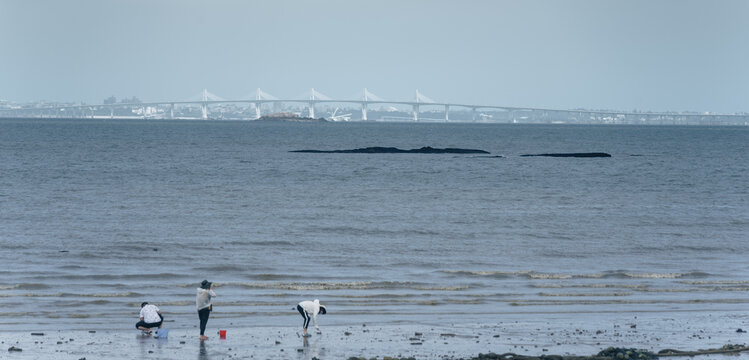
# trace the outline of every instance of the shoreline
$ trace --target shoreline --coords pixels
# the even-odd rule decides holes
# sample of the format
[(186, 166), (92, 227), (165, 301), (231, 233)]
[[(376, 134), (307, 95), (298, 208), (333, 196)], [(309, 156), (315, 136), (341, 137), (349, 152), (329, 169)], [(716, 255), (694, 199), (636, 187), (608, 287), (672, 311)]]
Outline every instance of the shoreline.
[[(311, 329), (313, 336), (307, 339), (300, 337), (301, 329), (295, 326), (220, 327), (227, 330), (227, 337), (221, 340), (217, 334), (220, 321), (209, 322), (206, 341), (199, 341), (197, 328), (191, 326), (179, 327), (174, 323), (167, 323), (169, 338), (161, 339), (143, 335), (133, 328), (117, 330), (26, 331), (0, 330), (1, 349), (8, 359), (66, 358), (81, 359), (124, 359), (145, 358), (182, 360), (196, 357), (201, 360), (239, 358), (276, 359), (382, 359), (386, 357), (424, 359), (473, 359), (482, 354), (490, 359), (511, 358), (506, 354), (516, 354), (515, 359), (576, 357), (589, 358), (608, 348), (620, 348), (644, 350), (654, 353), (667, 349), (694, 351), (701, 349), (718, 349), (728, 344), (741, 345), (746, 343), (749, 335), (736, 332), (738, 320), (732, 323), (703, 314), (692, 319), (671, 319), (667, 317), (619, 319), (615, 322), (520, 321), (516, 320), (502, 323), (433, 325), (425, 324), (381, 325), (377, 324), (325, 325), (325, 318), (319, 319), (323, 334), (317, 334)], [(726, 354), (709, 354), (699, 358), (724, 358)], [(749, 359), (749, 352), (729, 355)], [(12, 346), (23, 351), (8, 351)]]

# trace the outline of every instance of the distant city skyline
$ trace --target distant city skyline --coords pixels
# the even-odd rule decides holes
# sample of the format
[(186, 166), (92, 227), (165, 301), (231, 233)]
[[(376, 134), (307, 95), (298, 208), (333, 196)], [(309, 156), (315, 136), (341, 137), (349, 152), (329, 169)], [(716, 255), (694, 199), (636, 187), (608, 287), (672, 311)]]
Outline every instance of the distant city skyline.
[(749, 12), (749, 2), (736, 0), (717, 1), (494, 1), (388, 0), (373, 2), (336, 0), (252, 2), (236, 1), (106, 1), (0, 0), (0, 70), (0, 99), (19, 102), (50, 101), (100, 103), (111, 95), (121, 99), (135, 96), (144, 101), (185, 100), (205, 88), (225, 98), (240, 99), (260, 88), (276, 96), (292, 98), (312, 87), (334, 98), (348, 98), (365, 87), (388, 100), (411, 99), (416, 88), (436, 101), (561, 109), (573, 108), (654, 111), (685, 111), (735, 113), (748, 111), (749, 67), (745, 64), (749, 54), (749, 25), (743, 19)]

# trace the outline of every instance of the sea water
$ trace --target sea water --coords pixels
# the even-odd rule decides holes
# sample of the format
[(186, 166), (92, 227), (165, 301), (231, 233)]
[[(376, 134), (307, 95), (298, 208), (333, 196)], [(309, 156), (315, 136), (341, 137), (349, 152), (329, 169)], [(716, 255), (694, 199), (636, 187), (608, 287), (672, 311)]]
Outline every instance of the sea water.
[[(196, 324), (195, 289), (203, 278), (216, 283), (212, 326), (301, 325), (295, 304), (317, 298), (328, 307), (325, 324), (427, 324), (498, 323), (509, 318), (540, 319), (566, 314), (569, 319), (655, 312), (679, 318), (718, 313), (744, 320), (749, 306), (749, 127), (373, 123), (274, 123), (215, 121), (50, 120), (0, 119), (0, 330), (73, 329), (130, 329), (136, 321), (140, 302), (147, 301), (161, 307), (171, 328), (191, 328)], [(301, 149), (350, 149), (370, 146), (464, 148), (487, 150), (498, 157), (457, 154), (314, 154), (289, 152)], [(550, 158), (519, 155), (552, 152), (607, 152), (611, 158)]]

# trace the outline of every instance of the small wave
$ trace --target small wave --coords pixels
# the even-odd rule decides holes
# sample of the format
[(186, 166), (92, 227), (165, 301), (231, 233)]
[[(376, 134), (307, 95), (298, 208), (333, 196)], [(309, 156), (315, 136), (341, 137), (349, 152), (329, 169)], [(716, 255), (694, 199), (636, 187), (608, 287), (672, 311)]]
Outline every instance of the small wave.
[(570, 300), (555, 300), (532, 299), (528, 300), (513, 300), (508, 303), (512, 306), (537, 306), (560, 305), (593, 305), (632, 304), (642, 305), (645, 304), (744, 304), (749, 303), (749, 299), (698, 299), (668, 300), (663, 299), (651, 300), (620, 299), (592, 300), (578, 299)]
[(408, 298), (415, 297), (418, 295), (412, 294), (379, 294), (357, 295), (348, 295), (344, 294), (342, 295), (335, 295), (340, 298), (357, 299), (387, 299)]
[(38, 283), (19, 283), (21, 284), (5, 285), (0, 285), (0, 290), (36, 290), (49, 289), (50, 287), (49, 285)]
[(635, 279), (666, 279), (689, 278), (702, 278), (711, 276), (710, 274), (702, 272), (672, 273), (641, 273), (625, 271), (610, 271), (599, 273), (574, 273), (570, 274), (562, 273), (547, 273), (532, 271), (486, 271), (464, 270), (448, 270), (440, 272), (456, 276), (468, 276), (491, 277), (501, 279), (520, 277), (536, 280), (557, 280), (580, 279), (597, 279), (612, 278)]
[(547, 297), (613, 297), (630, 296), (634, 293), (628, 292), (622, 292), (600, 293), (546, 293), (542, 292), (537, 294), (538, 296)]
[(226, 285), (235, 285), (247, 288), (258, 289), (300, 290), (360, 290), (383, 289), (409, 289), (420, 290), (443, 291), (449, 291), (462, 290), (468, 288), (465, 286), (432, 286), (410, 282), (386, 281), (382, 282), (366, 281), (356, 281), (354, 282), (272, 282), (268, 283), (260, 282), (253, 282), (231, 283)]
[(193, 269), (197, 271), (214, 272), (232, 272), (230, 271), (240, 272), (247, 271), (246, 267), (237, 266), (237, 265), (226, 264), (224, 265), (220, 265), (206, 266), (196, 267)]
[(66, 307), (72, 307), (76, 308), (89, 306), (106, 305), (112, 303), (110, 300), (99, 299), (97, 300), (87, 301), (83, 301), (77, 300), (73, 302), (67, 301), (63, 302), (61, 301), (57, 301), (53, 303), (55, 307), (65, 308)]
[(395, 288), (398, 287), (399, 282), (391, 282), (377, 283), (369, 281), (361, 281), (359, 282), (343, 282), (339, 283), (329, 282), (306, 282), (302, 283), (298, 282), (283, 282), (261, 283), (239, 283), (238, 285), (248, 288), (273, 289), (290, 290), (330, 290), (353, 289)]
[(53, 279), (62, 280), (88, 280), (86, 281), (95, 280), (103, 281), (124, 280), (141, 280), (145, 279), (152, 280), (158, 280), (178, 278), (183, 278), (189, 276), (188, 274), (164, 273), (143, 273), (141, 274), (119, 274), (115, 275), (111, 274), (74, 274), (50, 276), (35, 276), (34, 279), (47, 280)]
[(446, 303), (455, 304), (484, 304), (485, 300), (477, 298), (472, 298), (474, 299), (446, 299), (445, 301)]
[(650, 287), (646, 284), (567, 284), (555, 283), (551, 284), (547, 283), (541, 284), (530, 284), (529, 286), (533, 288), (612, 288), (635, 289), (641, 289)]
[(145, 295), (140, 293), (134, 292), (125, 292), (121, 293), (63, 293), (59, 294), (59, 297), (79, 297), (108, 298), (125, 298), (140, 297), (144, 297)]
[(702, 278), (711, 276), (710, 274), (702, 272), (673, 273), (640, 273), (624, 272), (619, 274), (629, 278), (648, 279), (666, 279), (689, 278)]
[(423, 300), (415, 302), (417, 305), (434, 306), (439, 305), (440, 302), (436, 300)]
[(79, 265), (61, 265), (63, 266), (58, 266), (59, 269), (70, 270), (75, 270), (86, 269), (87, 267)]
[(678, 281), (679, 283), (691, 285), (732, 285), (745, 284), (749, 284), (749, 280), (731, 280), (699, 281), (690, 281), (684, 280), (682, 281)]
[(714, 286), (712, 287), (684, 288), (685, 289), (644, 289), (639, 291), (645, 292), (664, 293), (694, 292), (708, 292), (712, 293), (719, 292), (740, 292), (749, 291), (749, 287), (745, 286)]
[(412, 229), (396, 230), (377, 228), (361, 228), (348, 226), (322, 227), (315, 226), (307, 228), (312, 232), (329, 233), (356, 236), (388, 236), (386, 237), (401, 236), (408, 237), (415, 236), (435, 236), (440, 234), (440, 233), (433, 231), (421, 229)]
[(438, 286), (434, 287), (426, 286), (415, 286), (412, 288), (418, 290), (431, 291), (459, 291), (469, 289), (469, 286), (465, 285), (461, 286)]
[(69, 314), (67, 317), (71, 318), (82, 319), (94, 317), (98, 317), (105, 314), (98, 314), (80, 313), (71, 313), (73, 314)]
[(448, 274), (454, 276), (468, 276), (489, 277), (499, 279), (507, 279), (519, 274), (519, 272), (493, 271), (481, 271), (459, 270), (447, 270), (443, 271), (439, 271), (439, 272)]
[(285, 279), (294, 278), (298, 278), (301, 276), (295, 275), (276, 274), (268, 273), (263, 273), (261, 274), (255, 274), (250, 276), (253, 278), (259, 280), (274, 280)]
[(279, 240), (259, 240), (257, 241), (239, 242), (239, 244), (244, 245), (248, 245), (269, 246), (292, 246), (297, 245), (294, 243), (289, 241)]

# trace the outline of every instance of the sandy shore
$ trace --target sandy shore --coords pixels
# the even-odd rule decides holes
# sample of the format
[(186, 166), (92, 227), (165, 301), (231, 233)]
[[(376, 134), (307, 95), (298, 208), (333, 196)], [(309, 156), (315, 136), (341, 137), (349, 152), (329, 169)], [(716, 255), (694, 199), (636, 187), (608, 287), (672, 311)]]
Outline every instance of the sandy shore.
[[(587, 318), (553, 318), (525, 321), (518, 319), (495, 324), (397, 325), (359, 324), (346, 326), (321, 324), (322, 333), (306, 339), (299, 337), (299, 328), (281, 327), (257, 327), (227, 328), (227, 339), (220, 339), (216, 333), (218, 329), (209, 327), (210, 340), (200, 342), (195, 328), (179, 328), (176, 323), (166, 324), (170, 330), (168, 339), (159, 339), (142, 335), (137, 330), (0, 331), (3, 349), (1, 358), (16, 359), (58, 358), (63, 359), (130, 359), (141, 358), (164, 359), (220, 359), (243, 358), (268, 359), (347, 359), (351, 357), (413, 357), (419, 359), (448, 359), (469, 358), (482, 353), (512, 353), (529, 356), (552, 355), (592, 355), (610, 346), (644, 349), (655, 352), (665, 348), (688, 350), (718, 348), (726, 344), (745, 344), (749, 339), (749, 334), (736, 332), (743, 321), (735, 316), (728, 318), (702, 313), (686, 318), (672, 319), (665, 313), (642, 317), (600, 314), (597, 322)], [(704, 358), (723, 358), (727, 355), (711, 355)], [(7, 351), (11, 346), (23, 351)], [(749, 358), (749, 354), (743, 353), (738, 357)]]

